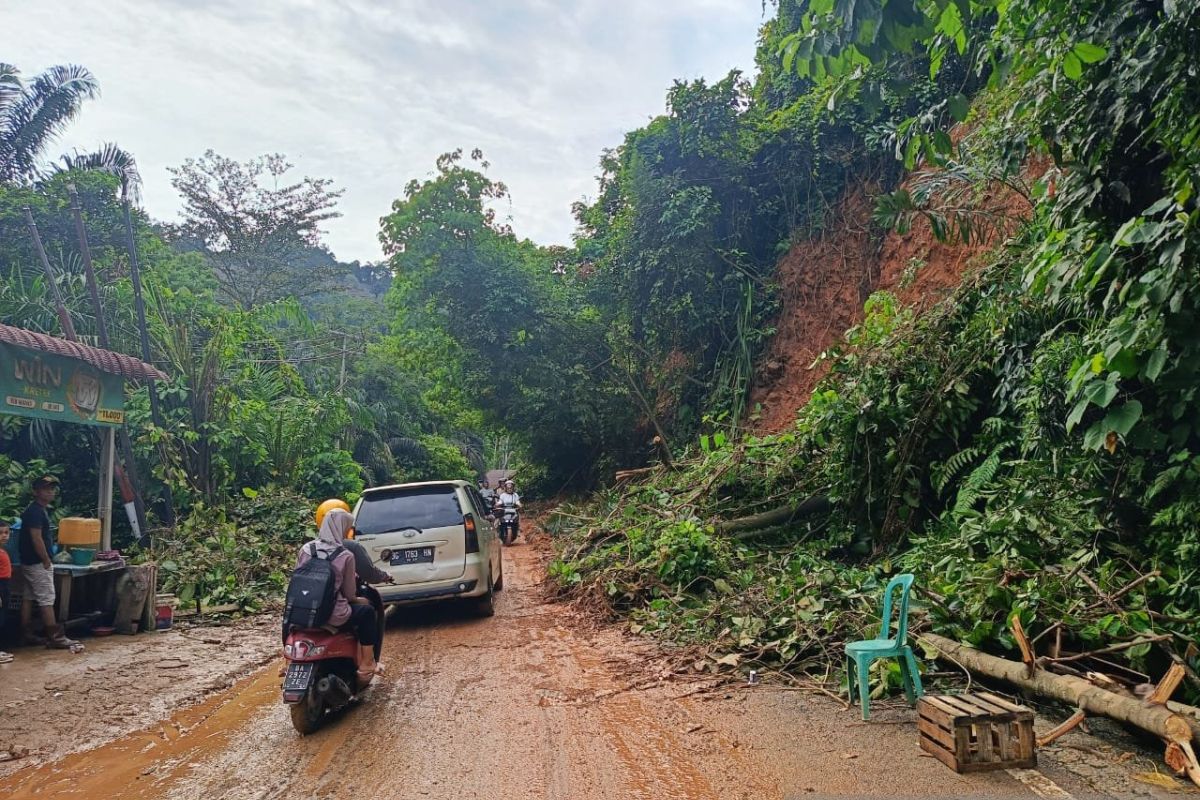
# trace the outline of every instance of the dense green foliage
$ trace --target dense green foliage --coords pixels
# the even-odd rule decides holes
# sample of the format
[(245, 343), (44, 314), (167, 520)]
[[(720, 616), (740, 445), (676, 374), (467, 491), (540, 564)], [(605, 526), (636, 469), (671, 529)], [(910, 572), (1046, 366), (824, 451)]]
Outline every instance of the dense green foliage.
[[(1050, 158), (1051, 169), (1031, 187), (1032, 218), (983, 271), (930, 313), (916, 320), (887, 294), (871, 297), (865, 320), (830, 357), (832, 370), (787, 433), (704, 447), (677, 473), (664, 473), (645, 486), (605, 495), (595, 507), (571, 510), (558, 523), (571, 538), (554, 572), (573, 592), (592, 591), (647, 626), (778, 664), (823, 663), (840, 638), (857, 637), (880, 580), (901, 569), (917, 572), (931, 626), (980, 645), (1013, 647), (1007, 621), (1016, 613), (1033, 634), (1060, 622), (1069, 648), (1130, 644), (1123, 657), (1153, 676), (1200, 638), (1196, 481), (1200, 479), (1196, 320), (1200, 273), (1196, 266), (1198, 89), (1189, 72), (1200, 26), (1198, 3), (917, 3), (896, 0), (876, 4), (782, 3), (764, 38), (759, 59), (781, 64), (761, 98), (797, 93), (871, 107), (898, 90), (894, 75), (919, 63), (940, 82), (948, 69), (964, 74), (958, 92), (913, 92), (922, 105), (887, 132), (863, 132), (892, 143), (898, 160), (936, 166), (880, 200), (878, 220), (902, 226), (922, 217), (943, 238), (982, 239), (995, 232), (971, 202), (1003, 181), (1015, 184), (1028, 157)], [(833, 513), (738, 543), (716, 532), (712, 520), (753, 513), (813, 495), (829, 497)], [(968, 116), (973, 130), (955, 147), (944, 126)], [(1162, 641), (1138, 643), (1147, 633), (1167, 634)]]

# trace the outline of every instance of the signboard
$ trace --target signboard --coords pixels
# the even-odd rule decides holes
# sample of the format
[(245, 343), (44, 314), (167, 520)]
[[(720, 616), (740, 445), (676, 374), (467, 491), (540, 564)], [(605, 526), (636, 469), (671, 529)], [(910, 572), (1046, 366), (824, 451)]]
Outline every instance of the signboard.
[(120, 426), (124, 421), (124, 382), (122, 377), (100, 371), (83, 361), (6, 344), (0, 342), (0, 413), (98, 426)]

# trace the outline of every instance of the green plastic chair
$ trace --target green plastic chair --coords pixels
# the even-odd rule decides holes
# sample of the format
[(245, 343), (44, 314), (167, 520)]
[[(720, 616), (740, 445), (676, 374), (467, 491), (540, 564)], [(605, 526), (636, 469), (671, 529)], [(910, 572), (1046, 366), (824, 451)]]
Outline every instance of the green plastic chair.
[[(900, 665), (905, 694), (910, 705), (915, 705), (916, 698), (924, 694), (915, 657), (911, 648), (907, 643), (907, 621), (910, 590), (915, 577), (911, 574), (900, 574), (891, 579), (884, 591), (881, 630), (875, 639), (851, 642), (845, 646), (849, 696), (852, 703), (857, 684), (863, 720), (869, 720), (869, 696), (868, 677), (870, 664), (878, 658), (897, 658)], [(894, 638), (890, 638), (893, 595), (898, 588), (901, 592), (897, 633)]]

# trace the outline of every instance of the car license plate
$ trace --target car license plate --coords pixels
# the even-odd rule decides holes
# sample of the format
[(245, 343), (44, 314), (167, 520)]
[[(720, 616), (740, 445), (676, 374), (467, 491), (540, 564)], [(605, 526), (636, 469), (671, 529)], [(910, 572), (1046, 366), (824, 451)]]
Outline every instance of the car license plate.
[(432, 563), (434, 560), (434, 547), (419, 547), (402, 549), (393, 552), (389, 565), (396, 566), (423, 563)]
[(284, 678), (283, 691), (304, 691), (309, 687), (316, 665), (313, 661), (302, 663), (291, 663)]

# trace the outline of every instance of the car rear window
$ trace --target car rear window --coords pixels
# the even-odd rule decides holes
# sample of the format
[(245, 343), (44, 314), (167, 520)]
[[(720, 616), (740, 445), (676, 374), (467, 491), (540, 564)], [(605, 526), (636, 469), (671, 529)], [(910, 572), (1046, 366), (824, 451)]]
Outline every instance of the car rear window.
[(355, 529), (359, 534), (368, 535), (393, 531), (408, 527), (423, 529), (460, 525), (463, 521), (463, 515), (454, 486), (390, 490), (383, 492), (373, 492), (364, 496), (356, 517)]

